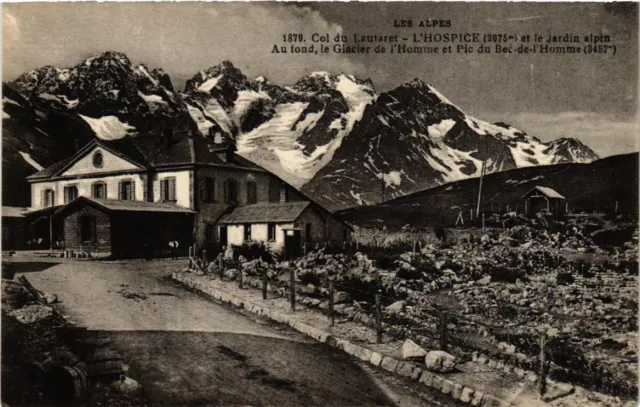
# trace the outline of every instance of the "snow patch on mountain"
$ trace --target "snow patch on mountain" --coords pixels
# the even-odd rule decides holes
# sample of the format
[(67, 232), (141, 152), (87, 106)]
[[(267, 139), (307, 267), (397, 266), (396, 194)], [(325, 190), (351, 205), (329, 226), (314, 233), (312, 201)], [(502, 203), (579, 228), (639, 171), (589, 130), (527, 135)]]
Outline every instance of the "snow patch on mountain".
[(242, 121), (249, 110), (252, 104), (260, 100), (271, 100), (270, 96), (263, 91), (259, 92), (251, 90), (243, 90), (239, 91), (234, 106), (233, 111), (231, 114), (231, 120), (235, 123), (238, 128), (240, 128), (242, 124)]
[(202, 83), (197, 89), (201, 92), (205, 93), (209, 93), (214, 87), (216, 87), (223, 75), (221, 74), (219, 75), (211, 78)]
[(161, 96), (153, 94), (151, 95), (147, 95), (139, 91), (138, 90), (138, 94), (147, 104), (151, 103), (155, 103), (167, 105), (167, 103)]
[(454, 120), (449, 119), (445, 119), (440, 122), (427, 127), (428, 132), (430, 136), (436, 138), (440, 138), (444, 137), (447, 133), (456, 123)]
[(401, 172), (397, 171), (391, 171), (388, 173), (379, 173), (377, 177), (377, 178), (381, 179), (385, 182), (385, 186), (388, 187), (395, 186), (399, 186), (401, 183)]
[(51, 100), (56, 101), (64, 105), (66, 108), (71, 109), (76, 108), (79, 103), (78, 99), (71, 100), (65, 95), (54, 95), (44, 92), (38, 95), (39, 98), (46, 100)]
[(105, 116), (98, 118), (93, 118), (80, 114), (79, 115), (84, 121), (88, 123), (98, 138), (105, 140), (111, 140), (123, 138), (123, 137), (133, 135), (136, 129), (128, 124), (121, 121), (115, 116)]

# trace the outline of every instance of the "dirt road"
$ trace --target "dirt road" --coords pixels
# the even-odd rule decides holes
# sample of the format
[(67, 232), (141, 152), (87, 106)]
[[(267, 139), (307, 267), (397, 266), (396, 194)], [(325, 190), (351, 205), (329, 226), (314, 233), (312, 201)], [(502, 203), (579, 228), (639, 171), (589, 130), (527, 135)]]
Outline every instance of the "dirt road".
[(321, 406), (418, 406), (449, 405), (435, 398), (427, 402), (418, 397), (417, 393), (397, 380), (366, 367), (339, 351), (311, 340), (287, 328), (276, 326), (260, 318), (246, 316), (218, 305), (171, 282), (166, 276), (184, 265), (184, 261), (73, 262), (29, 261), (17, 259), (8, 259), (15, 262), (19, 273), (24, 273), (36, 288), (58, 295), (62, 302), (58, 308), (73, 321), (92, 330), (107, 332), (113, 339), (113, 344), (130, 364), (130, 374), (144, 386), (153, 405), (174, 406), (238, 405)]

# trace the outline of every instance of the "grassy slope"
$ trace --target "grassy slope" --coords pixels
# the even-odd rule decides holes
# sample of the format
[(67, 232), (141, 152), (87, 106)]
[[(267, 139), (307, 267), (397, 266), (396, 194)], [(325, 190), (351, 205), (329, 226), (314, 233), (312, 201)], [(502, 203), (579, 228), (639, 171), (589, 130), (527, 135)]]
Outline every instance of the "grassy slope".
[[(613, 210), (616, 200), (619, 205), (619, 211), (636, 215), (638, 211), (638, 153), (633, 153), (605, 158), (589, 164), (568, 164), (523, 168), (488, 175), (484, 178), (483, 211), (489, 213), (493, 204), (493, 208), (497, 213), (499, 206), (504, 213), (508, 204), (512, 211), (518, 206), (519, 211), (524, 210), (524, 202), (520, 197), (535, 186), (549, 186), (566, 197), (571, 210), (581, 211), (596, 210)], [(470, 209), (475, 208), (478, 191), (479, 179), (475, 178), (456, 182), (418, 192), (373, 206), (360, 207), (338, 212), (341, 218), (358, 226), (379, 228), (384, 226), (393, 229), (409, 224), (418, 227), (453, 226), (459, 211), (456, 206), (461, 207), (464, 211), (466, 221)]]

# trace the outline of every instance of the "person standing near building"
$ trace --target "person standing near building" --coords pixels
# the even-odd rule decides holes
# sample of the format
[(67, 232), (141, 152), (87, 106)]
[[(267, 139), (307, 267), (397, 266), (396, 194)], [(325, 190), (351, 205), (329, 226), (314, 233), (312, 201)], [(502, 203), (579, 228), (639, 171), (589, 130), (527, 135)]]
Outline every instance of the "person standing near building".
[(177, 250), (179, 246), (179, 244), (177, 240), (172, 240), (170, 241), (169, 242), (169, 246), (171, 254), (171, 258), (173, 259), (177, 259)]

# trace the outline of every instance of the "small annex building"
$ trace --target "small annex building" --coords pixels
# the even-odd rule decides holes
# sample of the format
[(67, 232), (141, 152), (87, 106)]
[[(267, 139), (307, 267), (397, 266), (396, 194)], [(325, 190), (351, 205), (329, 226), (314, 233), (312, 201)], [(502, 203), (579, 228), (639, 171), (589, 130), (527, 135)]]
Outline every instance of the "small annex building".
[(565, 204), (566, 198), (555, 190), (549, 187), (540, 186), (536, 186), (523, 195), (525, 206), (525, 214), (535, 214), (541, 212), (546, 212), (554, 214), (559, 214), (565, 212)]
[(91, 253), (93, 257), (103, 257), (112, 256), (118, 258), (145, 257), (166, 250), (166, 241), (175, 240), (181, 243), (180, 247), (185, 252), (192, 238), (192, 228), (195, 211), (166, 202), (152, 202), (128, 200), (103, 199), (81, 196), (56, 211), (56, 215), (64, 226), (63, 233), (66, 246), (82, 252)]
[(240, 245), (246, 242), (259, 242), (264, 243), (276, 251), (283, 251), (291, 257), (298, 255), (297, 250), (292, 251), (292, 247), (298, 248), (305, 243), (309, 246), (328, 241), (339, 243), (350, 241), (351, 235), (351, 228), (347, 225), (334, 219), (328, 211), (310, 201), (294, 201), (296, 202), (273, 203), (262, 203), (236, 208), (231, 212), (225, 215), (219, 220), (220, 236), (227, 236), (227, 241), (223, 244)]

